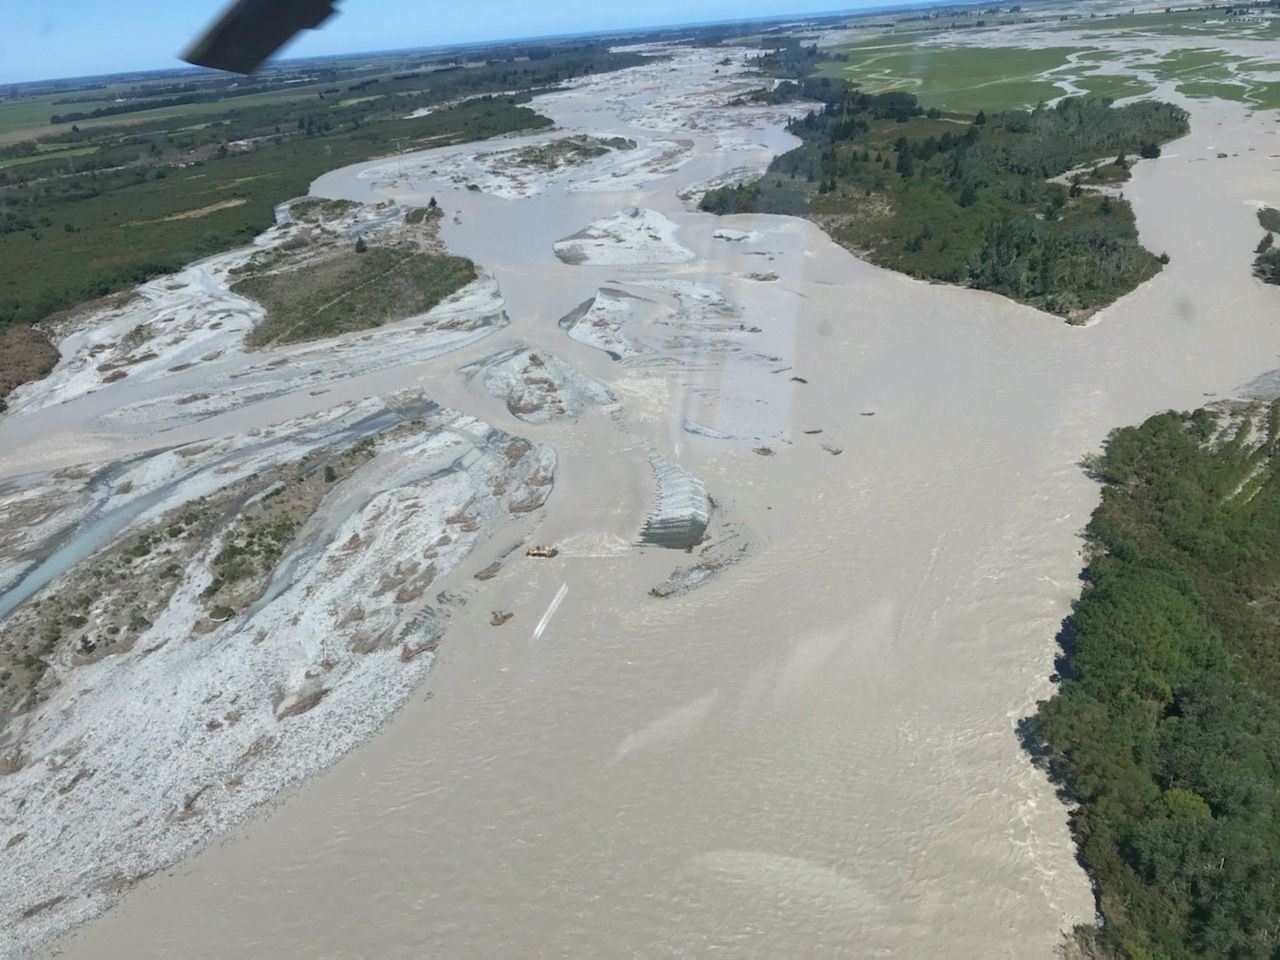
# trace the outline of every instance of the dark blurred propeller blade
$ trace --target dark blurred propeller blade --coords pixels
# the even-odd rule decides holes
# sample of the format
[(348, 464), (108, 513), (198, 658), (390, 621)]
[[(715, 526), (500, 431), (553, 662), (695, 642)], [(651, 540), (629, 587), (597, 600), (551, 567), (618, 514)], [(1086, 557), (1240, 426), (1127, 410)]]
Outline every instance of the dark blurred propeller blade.
[(192, 64), (246, 74), (251, 72), (301, 30), (318, 27), (336, 11), (331, 0), (237, 0), (199, 40), (183, 54), (183, 59)]

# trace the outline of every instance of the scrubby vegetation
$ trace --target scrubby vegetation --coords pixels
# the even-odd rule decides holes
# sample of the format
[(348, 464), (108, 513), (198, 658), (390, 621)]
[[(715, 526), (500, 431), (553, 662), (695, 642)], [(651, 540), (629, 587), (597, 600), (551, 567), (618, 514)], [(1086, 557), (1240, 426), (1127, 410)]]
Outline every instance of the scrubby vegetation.
[(294, 221), (312, 223), (318, 223), (339, 218), (359, 206), (357, 202), (340, 199), (317, 198), (309, 197), (289, 205), (289, 215)]
[(443, 213), (436, 202), (435, 198), (431, 198), (429, 205), (424, 207), (411, 208), (405, 212), (405, 224), (411, 226), (418, 226), (442, 219)]
[(768, 51), (757, 56), (756, 66), (763, 73), (770, 76), (789, 78), (806, 76), (816, 71), (822, 59), (816, 43), (804, 43), (798, 38), (790, 36), (766, 37), (760, 44)]
[(96, 659), (130, 649), (163, 611), (193, 556), (206, 547), (216, 524), (216, 513), (203, 498), (179, 509), (141, 531), (126, 537), (84, 565), (59, 588), (18, 608), (5, 621), (0, 634), (0, 724), (14, 713), (34, 706), (48, 697), (44, 680), (52, 663), (72, 656), (78, 660)]
[(1280, 251), (1275, 244), (1275, 233), (1280, 230), (1280, 211), (1269, 207), (1265, 207), (1258, 212), (1258, 221), (1266, 232), (1255, 250), (1256, 256), (1254, 266), (1255, 275), (1267, 283), (1280, 284)]
[[(1175, 106), (1147, 101), (1116, 109), (1106, 101), (1067, 98), (1054, 107), (976, 116), (962, 126), (935, 110), (923, 111), (913, 95), (897, 92), (867, 95), (835, 80), (830, 88), (805, 80), (804, 87), (825, 106), (790, 125), (804, 145), (777, 159), (760, 182), (709, 191), (701, 207), (716, 213), (755, 212), (801, 214), (819, 221), (838, 242), (876, 263), (916, 276), (988, 289), (1064, 316), (1076, 318), (1117, 298), (1159, 270), (1161, 260), (1140, 246), (1128, 203), (1088, 189), (1087, 182), (1114, 182), (1127, 177), (1128, 157), (1158, 155), (1159, 145), (1187, 132), (1186, 114)], [(1079, 168), (1068, 183), (1050, 182)]]
[(570, 135), (543, 145), (533, 145), (517, 150), (512, 159), (517, 164), (543, 170), (553, 170), (559, 167), (581, 165), (615, 151), (625, 151), (637, 148), (635, 141), (620, 137), (599, 138), (588, 135)]
[(284, 515), (268, 520), (257, 518), (240, 523), (228, 536), (222, 547), (210, 563), (215, 577), (203, 593), (206, 598), (215, 596), (227, 585), (232, 585), (252, 577), (264, 576), (273, 570), (287, 546), (291, 543), (299, 528), (299, 522), (290, 516)]
[(299, 265), (238, 281), (232, 290), (259, 302), (266, 308), (266, 318), (248, 335), (247, 342), (253, 347), (323, 338), (372, 327), (425, 312), (476, 278), (475, 266), (469, 259), (420, 250), (413, 244), (361, 248), (362, 240), (349, 252), (309, 259)]
[(58, 351), (43, 333), (31, 327), (0, 328), (0, 413), (6, 409), (5, 397), (16, 387), (24, 383), (42, 378), (53, 369), (59, 357)]
[[(5, 621), (0, 636), (0, 721), (47, 700), (54, 686), (48, 672), (52, 663), (80, 664), (130, 650), (167, 608), (175, 590), (206, 563), (210, 577), (199, 597), (209, 621), (192, 626), (197, 635), (238, 614), (260, 597), (277, 565), (334, 484), (346, 480), (373, 457), (381, 438), (366, 437), (350, 445), (320, 450), (239, 481), (213, 495), (179, 505), (75, 568), (57, 590), (47, 591), (17, 608)], [(394, 428), (383, 437), (421, 428), (417, 423)]]
[(1280, 547), (1280, 404), (1261, 402), (1155, 416), (1139, 427), (1117, 430), (1090, 467), (1105, 484), (1102, 501), (1086, 529), (1092, 557), (1084, 574), (1086, 586), (1063, 633), (1062, 683), (1056, 696), (1041, 705), (1028, 730), (1032, 743), (1076, 807), (1071, 821), (1083, 861), (1097, 883), (1103, 930), (1082, 932), (1107, 955), (1145, 960), (1204, 957), (1266, 960), (1280, 955)]
[(763, 88), (751, 92), (748, 97), (752, 102), (776, 105), (800, 101), (817, 101), (825, 104), (839, 102), (848, 86), (845, 82), (827, 77), (810, 77), (797, 80), (783, 80), (770, 88)]

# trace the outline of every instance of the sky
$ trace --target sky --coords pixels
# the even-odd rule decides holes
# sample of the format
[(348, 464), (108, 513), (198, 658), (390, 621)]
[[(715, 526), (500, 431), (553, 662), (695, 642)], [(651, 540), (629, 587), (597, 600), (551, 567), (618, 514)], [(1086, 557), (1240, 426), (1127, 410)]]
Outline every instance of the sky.
[[(638, 27), (821, 12), (850, 8), (849, 0), (606, 0), (467, 0), (460, 2), (423, 0), (338, 0), (338, 13), (318, 31), (307, 31), (282, 51), (284, 57), (341, 54)], [(227, 0), (52, 0), (40, 4), (23, 0), (0, 0), (0, 83), (181, 66), (178, 54), (227, 6)]]

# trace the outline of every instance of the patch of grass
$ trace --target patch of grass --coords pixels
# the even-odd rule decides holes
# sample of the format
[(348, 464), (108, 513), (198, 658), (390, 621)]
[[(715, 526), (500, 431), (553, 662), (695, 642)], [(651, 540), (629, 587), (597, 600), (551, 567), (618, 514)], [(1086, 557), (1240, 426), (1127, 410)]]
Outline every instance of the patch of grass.
[(827, 60), (819, 66), (819, 76), (839, 77), (854, 83), (870, 94), (890, 90), (905, 90), (916, 94), (921, 105), (972, 114), (980, 110), (994, 111), (1023, 108), (1061, 96), (1063, 91), (1042, 75), (1068, 63), (1067, 57), (1081, 48), (1061, 47), (1038, 49), (921, 46), (910, 42), (881, 42), (833, 48), (835, 53), (847, 55), (848, 60)]
[(1254, 269), (1255, 275), (1266, 283), (1275, 284), (1280, 284), (1280, 248), (1271, 247), (1259, 253), (1255, 261)]
[(1267, 39), (1278, 35), (1279, 22), (1262, 22), (1230, 16), (1224, 11), (1208, 10), (1202, 7), (1176, 11), (1067, 19), (1051, 28), (1063, 31), (1116, 31), (1137, 35), (1242, 38)]
[(1254, 264), (1255, 276), (1267, 283), (1280, 284), (1280, 248), (1275, 247), (1275, 234), (1280, 231), (1280, 209), (1265, 207), (1258, 211), (1258, 222), (1266, 232), (1256, 248), (1256, 258)]
[(398, 247), (373, 247), (360, 254), (353, 247), (337, 254), (308, 260), (300, 266), (236, 282), (233, 291), (262, 303), (266, 311), (266, 319), (250, 333), (246, 341), (254, 347), (324, 338), (380, 325), (423, 313), (476, 278), (474, 263), (464, 258), (424, 252), (407, 245)]
[(50, 115), (60, 109), (51, 102), (58, 97), (54, 94), (18, 100), (7, 100), (0, 102), (0, 134), (18, 130), (23, 130), (47, 126)]
[(1131, 176), (1130, 165), (1126, 162), (1122, 164), (1115, 161), (1094, 166), (1086, 175), (1081, 178), (1081, 182), (1091, 185), (1103, 185), (1112, 186), (1128, 181)]
[(1234, 76), (1231, 65), (1244, 62), (1245, 58), (1213, 49), (1189, 48), (1174, 51), (1149, 65), (1159, 80), (1221, 80)]
[(1197, 81), (1180, 84), (1176, 87), (1177, 92), (1189, 97), (1199, 99), (1220, 99), (1241, 102), (1245, 102), (1249, 91), (1248, 87), (1242, 84), (1204, 81)]
[(429, 206), (409, 209), (405, 215), (405, 224), (411, 226), (415, 226), (443, 219), (443, 212), (439, 206), (435, 204), (433, 198)]
[(1154, 51), (1147, 49), (1126, 50), (1122, 51), (1103, 49), (1087, 50), (1077, 55), (1077, 60), (1088, 62), (1112, 62), (1134, 56), (1154, 53)]
[(1155, 89), (1152, 85), (1130, 76), (1114, 74), (1087, 74), (1074, 79), (1075, 85), (1085, 90), (1087, 96), (1115, 100), (1148, 94)]
[(1258, 80), (1254, 74), (1264, 74), (1280, 67), (1276, 64), (1226, 53), (1215, 49), (1189, 48), (1175, 51), (1154, 62), (1137, 65), (1153, 72), (1158, 79), (1175, 81), (1179, 92), (1190, 97), (1206, 99), (1213, 98), (1249, 103), (1260, 109), (1280, 108), (1280, 82)]
[(1256, 83), (1250, 88), (1248, 101), (1259, 109), (1280, 109), (1280, 81), (1265, 83)]
[(27, 155), (0, 159), (0, 169), (22, 165), (30, 163), (69, 158), (90, 155), (97, 152), (100, 148), (95, 145), (82, 147), (34, 153)]
[(220, 211), (243, 205), (247, 202), (247, 198), (239, 197), (218, 201), (204, 206), (170, 214), (163, 219), (167, 221), (195, 219), (199, 219)]

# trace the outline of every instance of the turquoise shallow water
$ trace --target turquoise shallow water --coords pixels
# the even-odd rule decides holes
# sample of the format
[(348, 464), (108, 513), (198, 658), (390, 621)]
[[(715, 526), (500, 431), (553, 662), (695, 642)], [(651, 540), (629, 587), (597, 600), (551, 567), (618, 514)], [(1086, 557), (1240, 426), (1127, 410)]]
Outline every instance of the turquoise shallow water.
[[(11, 589), (0, 595), (0, 621), (58, 577), (110, 543), (136, 519), (167, 497), (184, 476), (115, 509), (96, 508), (79, 526), (76, 532), (64, 543), (59, 546), (43, 561), (31, 569)], [(346, 433), (347, 440), (354, 441), (383, 431), (403, 420), (401, 412), (388, 410), (353, 425)], [(428, 404), (413, 407), (410, 416), (423, 415), (435, 406)], [(241, 452), (247, 452), (254, 447), (245, 447)]]
[(162, 498), (172, 487), (167, 486), (155, 492), (139, 498), (120, 508), (96, 515), (101, 509), (92, 514), (74, 535), (42, 562), (29, 571), (15, 586), (0, 596), (0, 619), (7, 617), (12, 611), (56, 578), (107, 544), (134, 520)]

